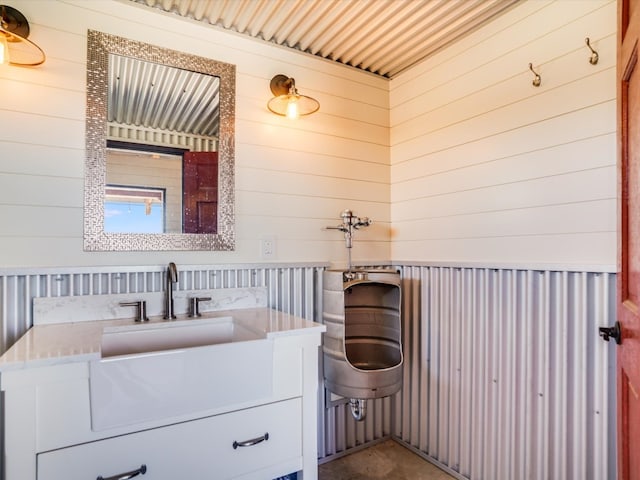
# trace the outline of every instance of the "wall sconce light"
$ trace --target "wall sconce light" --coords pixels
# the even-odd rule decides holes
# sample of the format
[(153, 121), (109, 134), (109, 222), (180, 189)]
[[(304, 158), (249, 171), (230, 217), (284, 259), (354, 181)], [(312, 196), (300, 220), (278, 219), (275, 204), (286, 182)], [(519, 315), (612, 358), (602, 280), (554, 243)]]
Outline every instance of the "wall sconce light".
[(42, 49), (34, 43), (27, 39), (30, 31), (28, 22), (22, 13), (14, 8), (4, 5), (0, 5), (0, 64), (5, 64), (21, 66), (36, 66), (42, 64), (45, 60), (45, 55)]
[(270, 111), (278, 115), (285, 116), (292, 119), (311, 114), (317, 111), (320, 106), (318, 101), (310, 97), (299, 94), (295, 86), (295, 79), (280, 74), (273, 77), (270, 83), (270, 89), (275, 96), (268, 103), (268, 107)]

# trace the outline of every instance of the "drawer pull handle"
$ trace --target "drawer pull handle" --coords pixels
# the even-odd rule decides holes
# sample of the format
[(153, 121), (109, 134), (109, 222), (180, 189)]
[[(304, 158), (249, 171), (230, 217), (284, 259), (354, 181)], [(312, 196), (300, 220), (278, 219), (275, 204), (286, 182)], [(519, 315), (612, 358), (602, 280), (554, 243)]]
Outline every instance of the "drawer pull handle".
[(109, 477), (98, 476), (96, 480), (128, 480), (142, 474), (143, 475), (146, 473), (147, 469), (146, 465), (144, 463), (140, 468), (127, 472), (119, 474)]
[(269, 439), (269, 434), (265, 433), (263, 436), (255, 438), (241, 442), (234, 441), (233, 444), (233, 448), (236, 449), (239, 447), (248, 447), (253, 446)]

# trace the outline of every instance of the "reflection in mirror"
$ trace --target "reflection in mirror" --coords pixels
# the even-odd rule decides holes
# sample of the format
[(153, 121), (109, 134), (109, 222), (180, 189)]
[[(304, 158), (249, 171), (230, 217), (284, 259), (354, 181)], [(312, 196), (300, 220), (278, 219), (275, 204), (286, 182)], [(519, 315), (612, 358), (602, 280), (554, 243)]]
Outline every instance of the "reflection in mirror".
[[(183, 233), (183, 155), (186, 150), (176, 149), (155, 149), (146, 145), (130, 144), (108, 140), (106, 152), (105, 194), (104, 213), (104, 231), (110, 233)], [(209, 180), (217, 183), (217, 178)]]
[(88, 77), (87, 154), (85, 186), (85, 250), (231, 250), (234, 246), (233, 186), (234, 144), (235, 66), (97, 32), (88, 31)]

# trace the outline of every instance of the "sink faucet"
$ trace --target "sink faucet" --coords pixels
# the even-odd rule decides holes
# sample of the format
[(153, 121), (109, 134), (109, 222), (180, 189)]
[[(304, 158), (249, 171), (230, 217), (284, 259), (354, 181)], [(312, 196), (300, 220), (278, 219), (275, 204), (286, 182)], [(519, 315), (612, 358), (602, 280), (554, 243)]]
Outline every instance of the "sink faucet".
[(174, 312), (173, 289), (173, 285), (178, 282), (178, 276), (177, 269), (175, 263), (170, 262), (167, 269), (166, 276), (165, 308), (165, 314), (164, 318), (169, 320), (177, 318)]

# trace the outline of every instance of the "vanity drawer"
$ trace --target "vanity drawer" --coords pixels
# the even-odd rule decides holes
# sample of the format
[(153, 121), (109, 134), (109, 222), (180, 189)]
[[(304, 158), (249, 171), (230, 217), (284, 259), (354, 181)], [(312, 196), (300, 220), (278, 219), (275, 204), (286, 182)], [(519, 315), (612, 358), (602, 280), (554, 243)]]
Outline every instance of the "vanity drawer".
[(143, 480), (216, 478), (222, 480), (256, 473), (256, 478), (273, 478), (302, 468), (301, 399), (297, 398), (263, 406), (89, 443), (38, 454), (37, 459), (38, 480), (92, 480), (102, 476), (106, 479), (136, 470), (145, 464), (146, 474), (138, 477)]

